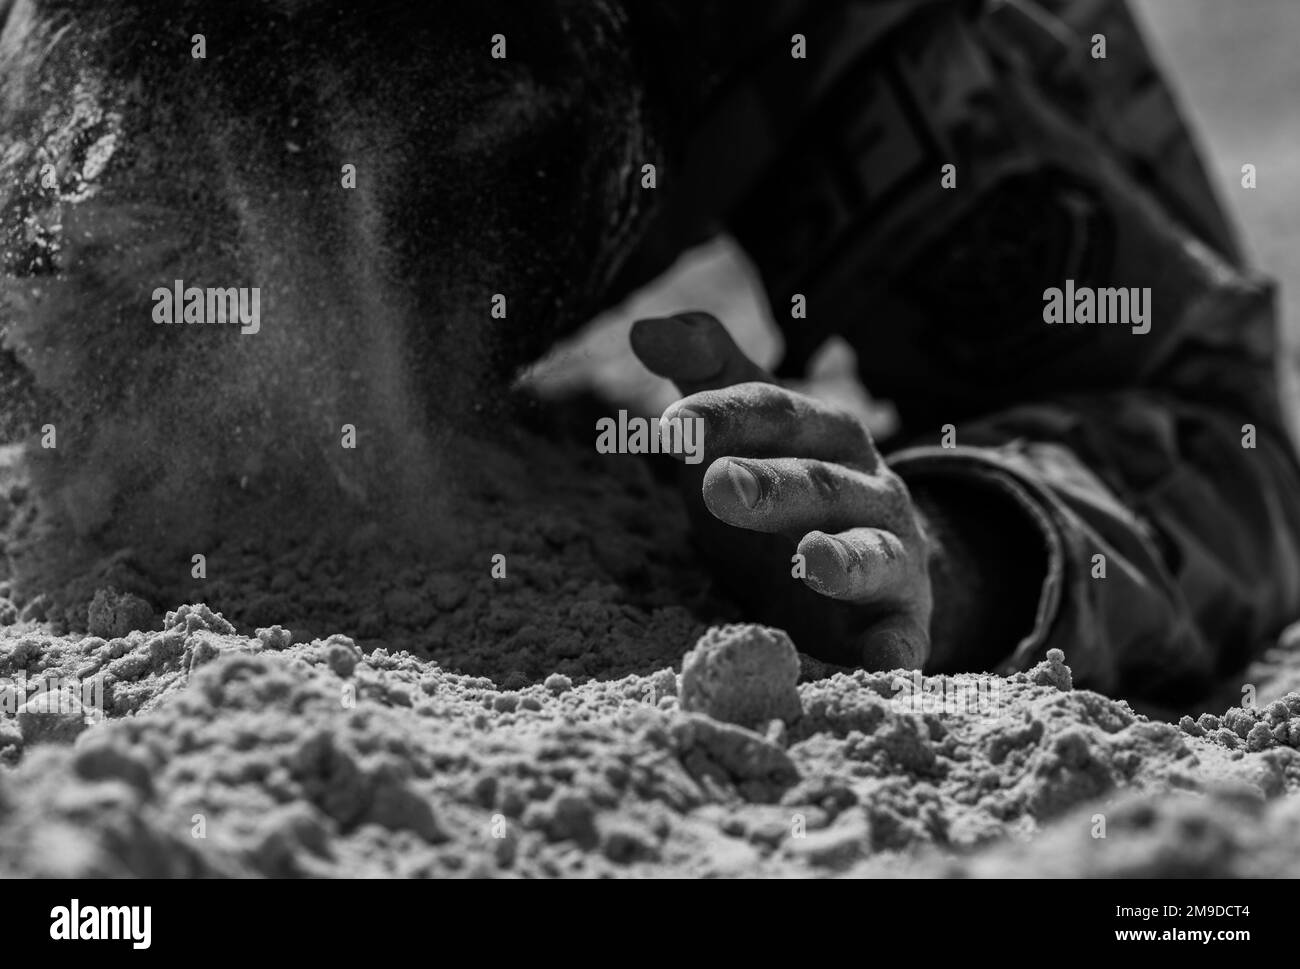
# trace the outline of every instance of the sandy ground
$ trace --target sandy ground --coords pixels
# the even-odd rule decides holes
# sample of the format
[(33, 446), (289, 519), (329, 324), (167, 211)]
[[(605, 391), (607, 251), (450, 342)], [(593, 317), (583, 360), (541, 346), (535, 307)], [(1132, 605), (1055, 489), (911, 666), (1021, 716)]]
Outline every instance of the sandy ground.
[[(404, 547), (358, 521), (345, 540), (268, 549), (246, 541), (196, 603), (155, 614), (163, 590), (135, 577), (141, 596), (102, 588), (83, 606), (90, 633), (54, 634), (63, 623), (44, 599), (0, 606), (8, 624), (0, 644), (0, 873), (12, 875), (437, 875), (1076, 874), (1300, 874), (1300, 840), (1285, 835), (1300, 822), (1300, 692), (1281, 700), (1295, 645), (1252, 672), (1257, 705), (1174, 724), (1143, 718), (1125, 703), (1072, 688), (1066, 656), (1009, 679), (974, 676), (911, 682), (891, 674), (839, 673), (798, 657), (782, 633), (733, 624), (692, 564), (673, 491), (638, 460), (593, 462), (589, 448), (519, 431), (474, 461), (493, 468), (499, 491), (475, 493), (456, 514), (498, 528), (499, 536), (453, 567), (440, 549)], [(21, 522), (27, 493), (16, 476), (6, 478), (5, 519)], [(492, 578), (491, 556), (505, 549), (505, 577)], [(682, 658), (711, 623), (715, 626), (688, 661)]]
[[(598, 459), (588, 444), (522, 430), (462, 458), (477, 479), (447, 514), (475, 525), (473, 539), (435, 546), (392, 540), (370, 521), (341, 522), (299, 543), (267, 544), (249, 527), (212, 554), (208, 579), (161, 584), (144, 577), (126, 553), (99, 563), (84, 583), (59, 595), (11, 602), (9, 565), (0, 563), (0, 875), (1108, 875), (1300, 875), (1300, 691), (1300, 628), (1196, 715), (1177, 722), (1145, 718), (1123, 702), (1072, 688), (1066, 655), (1011, 679), (973, 676), (917, 683), (888, 674), (839, 673), (796, 656), (779, 633), (740, 625), (693, 562), (675, 493), (638, 459)], [(1207, 132), (1213, 166), (1262, 266), (1283, 281), (1298, 279), (1296, 204), (1278, 188), (1300, 142), (1287, 92), (1297, 90), (1291, 47), (1300, 11), (1284, 3), (1146, 0), (1140, 4)], [(652, 312), (658, 299), (717, 308), (759, 358), (770, 360), (779, 347), (761, 327), (762, 310), (732, 253), (714, 248), (664, 291), (643, 296), (633, 312)], [(622, 349), (615, 318), (551, 365), (549, 386), (596, 387)], [(12, 537), (29, 523), (31, 493), (10, 452), (0, 460), (0, 526)], [(1242, 157), (1261, 160), (1261, 187), (1253, 197), (1234, 190)], [(665, 389), (644, 380), (633, 395), (650, 408)], [(492, 576), (495, 554), (504, 555), (505, 577)], [(1248, 684), (1256, 702), (1235, 708)]]

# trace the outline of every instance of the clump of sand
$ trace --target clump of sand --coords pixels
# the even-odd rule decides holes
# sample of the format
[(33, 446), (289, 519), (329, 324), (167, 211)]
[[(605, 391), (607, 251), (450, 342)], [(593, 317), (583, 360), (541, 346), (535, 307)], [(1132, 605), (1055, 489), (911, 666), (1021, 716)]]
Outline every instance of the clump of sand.
[(796, 683), (800, 674), (800, 661), (795, 647), (783, 630), (747, 624), (711, 628), (682, 660), (680, 696), (682, 707), (688, 711), (700, 711), (718, 720), (751, 727), (775, 720), (794, 721), (802, 714)]

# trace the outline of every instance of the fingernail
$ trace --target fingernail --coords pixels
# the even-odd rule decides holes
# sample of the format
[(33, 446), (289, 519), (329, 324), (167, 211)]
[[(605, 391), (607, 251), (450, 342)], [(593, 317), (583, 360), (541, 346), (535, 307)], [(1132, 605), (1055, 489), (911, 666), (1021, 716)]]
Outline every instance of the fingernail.
[(847, 588), (850, 557), (847, 548), (843, 542), (831, 535), (822, 534), (819, 539), (807, 544), (804, 548), (808, 583), (817, 591), (829, 595), (838, 595)]
[(659, 427), (660, 442), (663, 453), (680, 458), (684, 457), (690, 459), (687, 463), (699, 463), (703, 453), (703, 419), (689, 408), (681, 408), (674, 410), (670, 407), (660, 418)]
[(702, 426), (703, 419), (698, 413), (688, 408), (683, 407), (674, 410), (670, 409), (664, 413), (662, 420), (666, 421), (679, 420), (684, 423), (688, 421), (700, 421)]
[(745, 466), (732, 460), (728, 465), (728, 475), (738, 498), (745, 507), (751, 509), (755, 507), (760, 500), (761, 488), (758, 478)]

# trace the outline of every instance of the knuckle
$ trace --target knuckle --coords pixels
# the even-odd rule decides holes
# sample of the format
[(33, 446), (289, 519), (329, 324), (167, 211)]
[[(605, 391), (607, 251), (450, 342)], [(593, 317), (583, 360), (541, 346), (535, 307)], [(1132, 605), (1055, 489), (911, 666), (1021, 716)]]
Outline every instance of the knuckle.
[(810, 462), (804, 466), (805, 476), (813, 496), (820, 500), (831, 501), (838, 499), (842, 490), (842, 481), (833, 466), (820, 462)]
[(866, 425), (851, 415), (845, 414), (850, 426), (847, 431), (849, 442), (855, 453), (875, 457), (875, 447), (874, 442)]
[(882, 466), (876, 474), (882, 493), (893, 507), (910, 507), (912, 503), (910, 492), (906, 484), (900, 476), (889, 468)]
[(793, 420), (799, 416), (801, 411), (799, 396), (795, 392), (776, 384), (761, 382), (751, 382), (736, 386), (743, 389), (751, 402), (774, 416)]

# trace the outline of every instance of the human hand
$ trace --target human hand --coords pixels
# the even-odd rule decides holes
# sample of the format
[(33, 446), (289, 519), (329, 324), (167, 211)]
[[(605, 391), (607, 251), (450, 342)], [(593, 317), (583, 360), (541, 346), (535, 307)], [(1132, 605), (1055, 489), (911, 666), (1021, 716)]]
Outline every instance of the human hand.
[(664, 419), (699, 417), (704, 421), (704, 462), (682, 466), (687, 500), (700, 539), (722, 582), (758, 619), (785, 627), (802, 650), (829, 661), (875, 669), (920, 668), (929, 656), (932, 594), (928, 565), (931, 552), (922, 517), (903, 482), (883, 461), (863, 423), (853, 415), (777, 385), (774, 378), (747, 358), (715, 317), (698, 312), (636, 322), (630, 335), (634, 351), (651, 372), (672, 380), (684, 397), (665, 410)]

